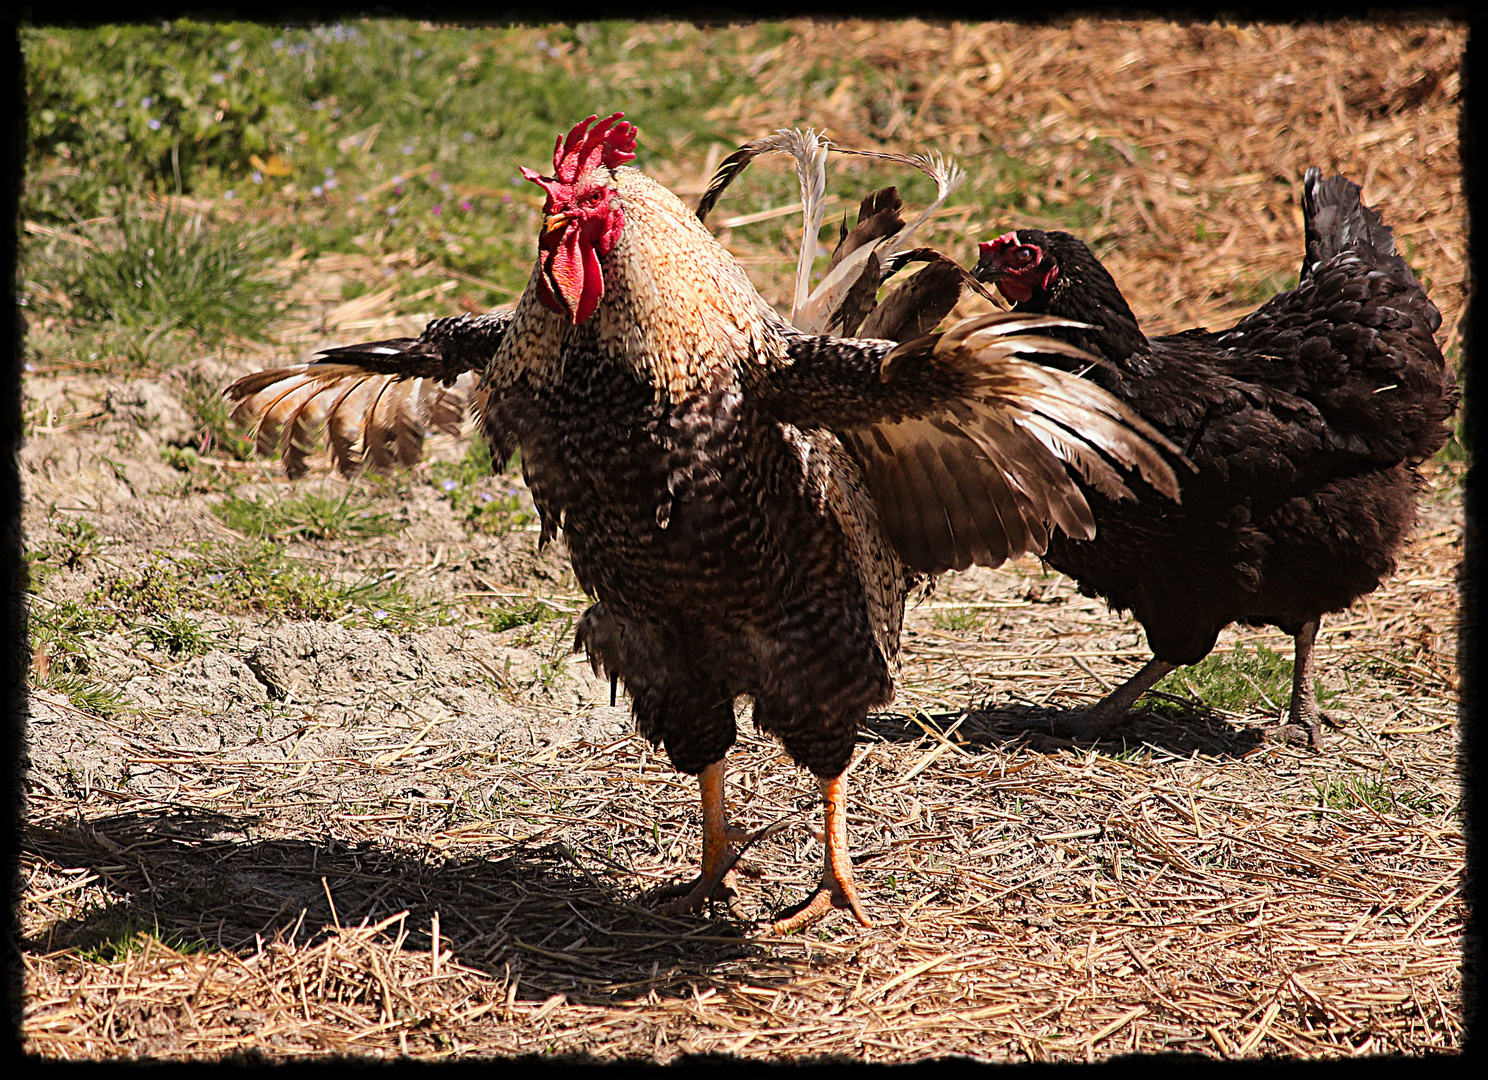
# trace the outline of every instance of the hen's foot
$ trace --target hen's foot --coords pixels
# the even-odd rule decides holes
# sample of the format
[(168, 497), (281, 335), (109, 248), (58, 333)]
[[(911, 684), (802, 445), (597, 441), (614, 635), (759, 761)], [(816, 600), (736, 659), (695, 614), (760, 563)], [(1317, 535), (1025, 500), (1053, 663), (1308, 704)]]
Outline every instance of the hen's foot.
[(706, 767), (699, 775), (703, 825), (703, 846), (701, 872), (695, 879), (661, 889), (659, 895), (676, 897), (659, 909), (666, 914), (685, 914), (699, 911), (712, 902), (722, 903), (735, 917), (742, 917), (737, 909), (736, 870), (753, 871), (752, 867), (739, 866), (736, 845), (752, 838), (747, 831), (729, 826), (726, 822), (724, 791), (724, 761), (720, 759)]
[(1314, 718), (1293, 716), (1285, 723), (1279, 724), (1274, 730), (1276, 740), (1290, 745), (1307, 746), (1315, 750), (1321, 750), (1325, 747), (1321, 732), (1324, 726), (1336, 730), (1346, 728), (1349, 722), (1319, 711)]
[(1092, 742), (1105, 738), (1126, 719), (1137, 700), (1176, 666), (1153, 657), (1134, 675), (1094, 705), (1073, 716), (1049, 722), (1049, 730), (1054, 736), (1075, 741)]

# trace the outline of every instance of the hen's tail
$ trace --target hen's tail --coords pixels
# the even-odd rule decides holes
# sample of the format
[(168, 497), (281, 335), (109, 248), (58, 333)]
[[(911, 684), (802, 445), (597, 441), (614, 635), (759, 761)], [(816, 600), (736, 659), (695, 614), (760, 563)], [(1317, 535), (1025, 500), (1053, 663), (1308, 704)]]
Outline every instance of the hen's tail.
[(1435, 337), (1442, 315), (1400, 253), (1380, 213), (1362, 202), (1360, 186), (1339, 174), (1325, 179), (1315, 166), (1304, 174), (1303, 199), (1306, 250), (1298, 289), (1300, 308), (1276, 323), (1276, 332), (1301, 334), (1294, 354), (1302, 358), (1313, 385), (1312, 398), (1328, 418), (1332, 435), (1351, 447), (1364, 447), (1374, 461), (1424, 458), (1439, 450), (1451, 434), (1446, 424), (1458, 401), (1454, 372), (1446, 363)]
[(410, 467), (420, 459), (425, 434), (435, 431), (457, 434), (465, 417), (479, 411), (484, 395), (478, 381), (511, 322), (511, 311), (472, 316), (432, 320), (418, 338), (391, 339), (323, 350), (312, 363), (255, 372), (236, 381), (223, 392), (233, 406), (232, 419), (246, 427), (258, 453), (268, 455), (278, 450), (288, 477), (304, 475), (323, 437), (331, 464), (343, 475), (352, 476), (364, 466), (383, 473), (396, 464)]
[[(1404, 284), (1424, 292), (1415, 276), (1396, 249), (1392, 231), (1377, 210), (1363, 203), (1361, 186), (1340, 174), (1323, 179), (1320, 169), (1314, 166), (1306, 170), (1303, 181), (1303, 202), (1305, 237), (1305, 253), (1299, 280), (1304, 282), (1310, 279), (1320, 266), (1340, 253), (1352, 249), (1373, 257), (1370, 261), (1389, 272)], [(1431, 328), (1434, 333), (1441, 321), (1437, 313), (1436, 322)]]

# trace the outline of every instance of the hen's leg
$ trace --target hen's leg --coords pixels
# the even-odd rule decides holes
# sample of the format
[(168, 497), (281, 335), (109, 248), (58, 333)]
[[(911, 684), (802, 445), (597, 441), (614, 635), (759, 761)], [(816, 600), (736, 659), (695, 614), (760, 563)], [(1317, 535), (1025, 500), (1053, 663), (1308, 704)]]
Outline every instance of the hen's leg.
[(783, 935), (810, 925), (834, 908), (848, 909), (862, 926), (872, 926), (861, 905), (853, 882), (846, 827), (846, 788), (845, 773), (835, 777), (819, 780), (824, 806), (825, 867), (821, 884), (799, 911), (772, 924), (769, 932)]
[(1314, 647), (1321, 619), (1312, 619), (1305, 623), (1295, 636), (1294, 672), (1288, 719), (1288, 723), (1281, 728), (1282, 735), (1289, 741), (1305, 741), (1315, 749), (1322, 749), (1321, 727), (1324, 723), (1335, 728), (1345, 726), (1344, 722), (1323, 713), (1317, 703), (1314, 687)]
[(698, 878), (663, 891), (665, 895), (676, 895), (674, 899), (661, 909), (668, 913), (686, 913), (699, 911), (710, 901), (723, 901), (731, 910), (736, 899), (734, 865), (736, 857), (734, 842), (747, 839), (748, 833), (728, 828), (724, 794), (725, 758), (706, 766), (699, 776), (703, 822), (703, 849), (701, 873)]
[(1054, 734), (1081, 739), (1096, 739), (1104, 735), (1129, 712), (1139, 698), (1165, 675), (1174, 670), (1177, 666), (1154, 657), (1129, 679), (1101, 700), (1076, 717), (1054, 725)]

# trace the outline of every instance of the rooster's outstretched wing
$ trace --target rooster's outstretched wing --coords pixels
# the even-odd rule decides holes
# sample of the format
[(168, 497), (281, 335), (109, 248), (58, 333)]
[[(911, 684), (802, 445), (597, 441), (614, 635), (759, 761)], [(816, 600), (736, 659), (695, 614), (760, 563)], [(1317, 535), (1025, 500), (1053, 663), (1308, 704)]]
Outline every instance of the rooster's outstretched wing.
[(1165, 496), (1178, 499), (1178, 481), (1163, 451), (1182, 461), (1178, 449), (1138, 416), (1089, 382), (1038, 362), (1039, 355), (1086, 356), (1072, 346), (1031, 331), (1071, 324), (1066, 320), (1001, 312), (964, 320), (944, 332), (906, 342), (803, 336), (791, 343), (792, 366), (772, 375), (761, 393), (761, 404), (775, 417), (800, 429), (829, 429), (860, 467), (878, 519), (908, 571), (932, 574), (977, 564), (994, 566), (1021, 552), (1043, 553), (1051, 524), (1078, 539), (1094, 535), (1094, 520), (1076, 478), (1111, 498), (1132, 497), (1123, 475), (1132, 471)]
[(343, 475), (352, 476), (364, 466), (381, 473), (395, 465), (411, 466), (419, 460), (425, 435), (435, 430), (458, 435), (464, 417), (479, 415), (485, 396), (478, 379), (511, 322), (512, 312), (504, 311), (473, 317), (468, 315), (431, 321), (418, 338), (399, 338), (323, 350), (312, 363), (256, 372), (234, 382), (223, 393), (233, 405), (232, 419), (246, 426), (258, 453), (268, 455), (279, 449), (287, 476), (303, 476), (323, 435), (332, 465)]

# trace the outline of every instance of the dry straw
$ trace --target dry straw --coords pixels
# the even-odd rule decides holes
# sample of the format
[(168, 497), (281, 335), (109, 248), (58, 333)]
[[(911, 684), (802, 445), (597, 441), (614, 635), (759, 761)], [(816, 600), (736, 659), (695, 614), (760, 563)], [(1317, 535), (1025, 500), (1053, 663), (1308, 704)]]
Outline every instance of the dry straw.
[[(854, 764), (849, 828), (874, 931), (837, 917), (793, 940), (754, 939), (758, 918), (801, 898), (815, 875), (814, 786), (768, 742), (746, 735), (732, 761), (728, 792), (740, 825), (788, 824), (750, 849), (738, 916), (668, 918), (651, 912), (645, 892), (686, 871), (699, 852), (695, 786), (634, 737), (560, 743), (514, 755), (447, 723), (371, 712), (344, 751), (325, 753), (299, 738), (189, 750), (170, 739), (168, 716), (128, 716), (107, 730), (123, 766), (162, 769), (174, 788), (145, 798), (86, 776), (78, 793), (31, 790), (22, 862), (26, 1048), (49, 1059), (553, 1054), (666, 1061), (695, 1052), (794, 1062), (836, 1056), (893, 1063), (958, 1053), (989, 1059), (1082, 1061), (1162, 1048), (1218, 1056), (1329, 1057), (1456, 1050), (1462, 1035), (1463, 842), (1455, 768), (1455, 584), (1461, 512), (1455, 477), (1433, 473), (1419, 534), (1389, 585), (1325, 624), (1319, 659), (1332, 710), (1353, 720), (1321, 753), (1261, 743), (1256, 727), (1279, 714), (1155, 713), (1130, 728), (1127, 747), (1080, 748), (1028, 731), (1031, 710), (1089, 702), (1146, 656), (1140, 631), (1029, 561), (954, 577), (911, 612), (897, 712), (872, 719)], [(1009, 132), (1008, 152), (1054, 170), (1054, 185), (1010, 193), (995, 223), (985, 207), (946, 207), (935, 242), (964, 245), (1015, 224), (1040, 224), (1039, 207), (1079, 197), (1102, 209), (1088, 233), (1153, 329), (1220, 323), (1254, 305), (1230, 294), (1233, 279), (1295, 272), (1301, 249), (1296, 186), (1305, 165), (1344, 168), (1379, 202), (1444, 313), (1443, 344), (1456, 342), (1466, 280), (1455, 104), (1460, 26), (1115, 24), (1081, 20), (1064, 26), (797, 23), (789, 57), (757, 57), (767, 92), (714, 119), (746, 136), (802, 120), (825, 126), (842, 145), (868, 145), (870, 110), (896, 152), (938, 147), (969, 165)], [(872, 104), (849, 85), (807, 104), (800, 72), (813, 55), (846, 50), (900, 75), (901, 96)], [(332, 288), (302, 340), (391, 333), (385, 293), (341, 304)], [(1290, 648), (1281, 634), (1230, 629), (1219, 646)], [(569, 707), (512, 692), (535, 721)], [(707, 176), (701, 160), (662, 178), (683, 188)], [(546, 603), (577, 610), (584, 598), (532, 586)], [(78, 948), (114, 919), (113, 951)], [(324, 280), (373, 269), (319, 260)], [(744, 225), (729, 240), (749, 252)]]

